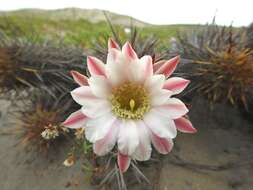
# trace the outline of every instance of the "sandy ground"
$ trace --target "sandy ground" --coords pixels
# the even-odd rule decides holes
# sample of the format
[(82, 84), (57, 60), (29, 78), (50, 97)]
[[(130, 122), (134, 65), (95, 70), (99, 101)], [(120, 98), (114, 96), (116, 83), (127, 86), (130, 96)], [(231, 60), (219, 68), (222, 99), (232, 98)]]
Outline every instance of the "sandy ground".
[[(132, 185), (128, 186), (129, 190), (135, 189), (178, 190), (249, 190), (253, 189), (253, 165), (246, 165), (226, 170), (218, 171), (198, 170), (180, 166), (172, 163), (172, 157), (176, 155), (188, 162), (196, 164), (201, 164), (213, 166), (222, 165), (230, 162), (245, 163), (253, 159), (253, 124), (244, 118), (239, 111), (228, 106), (221, 105), (217, 105), (211, 110), (207, 107), (207, 103), (202, 99), (197, 97), (193, 99), (190, 117), (194, 125), (198, 129), (198, 133), (194, 135), (188, 134), (179, 134), (175, 142), (175, 147), (170, 155), (164, 156), (161, 162), (147, 167), (142, 167), (142, 169), (150, 180), (152, 185)], [(62, 164), (66, 154), (66, 145), (62, 145), (59, 151), (51, 158), (47, 160), (40, 156), (25, 152), (22, 147), (14, 146), (18, 140), (13, 136), (2, 135), (0, 138), (0, 189), (5, 190), (92, 190), (97, 188), (91, 186), (86, 173), (81, 171), (81, 163), (76, 164), (70, 168), (65, 168)], [(1, 116), (1, 129), (6, 128), (3, 124), (7, 118), (4, 112), (7, 105), (5, 102), (0, 102), (2, 111)]]

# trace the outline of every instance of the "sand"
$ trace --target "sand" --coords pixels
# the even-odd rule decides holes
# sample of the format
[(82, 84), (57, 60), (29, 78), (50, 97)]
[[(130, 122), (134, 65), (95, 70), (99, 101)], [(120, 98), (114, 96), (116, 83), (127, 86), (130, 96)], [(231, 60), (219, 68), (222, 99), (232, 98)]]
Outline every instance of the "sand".
[[(235, 109), (228, 105), (221, 104), (215, 105), (211, 111), (208, 107), (208, 103), (203, 98), (195, 97), (192, 101), (192, 107), (189, 115), (194, 125), (198, 130), (198, 134), (179, 134), (175, 142), (175, 146), (171, 154), (162, 157), (161, 161), (151, 166), (141, 167), (151, 182), (151, 185), (142, 184), (142, 185), (135, 184), (128, 186), (129, 190), (135, 189), (178, 190), (249, 190), (253, 189), (253, 166), (249, 164), (244, 166), (220, 171), (198, 170), (180, 166), (175, 164), (175, 155), (190, 163), (208, 165), (213, 166), (222, 165), (229, 162), (245, 163), (253, 159), (253, 122), (245, 119), (239, 110)], [(1, 135), (0, 140), (0, 190), (92, 190), (97, 188), (89, 184), (88, 173), (81, 171), (82, 161), (77, 162), (73, 167), (67, 168), (62, 165), (68, 150), (68, 144), (63, 144), (56, 153), (51, 154), (50, 159), (46, 159), (42, 156), (24, 151), (23, 146), (16, 146), (17, 140), (16, 136)], [(1, 130), (14, 127), (3, 125), (8, 118), (5, 112), (9, 102), (1, 101)]]

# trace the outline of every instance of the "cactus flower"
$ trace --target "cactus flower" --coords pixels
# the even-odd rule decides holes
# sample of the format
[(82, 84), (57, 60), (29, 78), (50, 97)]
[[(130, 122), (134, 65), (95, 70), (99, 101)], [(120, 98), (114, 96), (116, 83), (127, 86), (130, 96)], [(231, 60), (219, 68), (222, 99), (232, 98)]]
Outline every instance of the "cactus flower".
[(85, 136), (93, 145), (93, 152), (101, 156), (106, 154), (112, 150), (117, 143), (118, 157), (117, 155), (119, 169), (123, 172), (127, 170), (132, 159), (143, 161), (150, 159), (152, 148), (151, 144), (160, 154), (166, 154), (170, 152), (173, 146), (173, 140), (177, 134), (177, 130), (188, 133), (195, 133), (196, 129), (192, 125), (190, 121), (184, 117), (188, 110), (183, 102), (173, 96), (180, 93), (185, 89), (189, 82), (188, 80), (178, 77), (170, 77), (179, 62), (179, 56), (175, 57), (169, 60), (152, 64), (152, 58), (148, 55), (138, 58), (135, 52), (129, 43), (125, 43), (121, 51), (117, 44), (111, 39), (109, 39), (108, 46), (108, 55), (106, 63), (94, 57), (87, 57), (87, 65), (91, 76), (87, 77), (75, 71), (71, 72), (74, 79), (80, 86), (71, 92), (72, 97), (81, 107), (81, 109), (71, 114), (63, 124), (67, 128), (85, 128)]

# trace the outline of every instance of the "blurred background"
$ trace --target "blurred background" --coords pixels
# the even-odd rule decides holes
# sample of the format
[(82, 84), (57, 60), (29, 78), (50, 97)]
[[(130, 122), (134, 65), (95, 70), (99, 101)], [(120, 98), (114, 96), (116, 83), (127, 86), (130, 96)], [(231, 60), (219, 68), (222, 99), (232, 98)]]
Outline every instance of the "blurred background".
[[(233, 26), (247, 26), (252, 20), (251, 9), (252, 3), (250, 0), (234, 1), (226, 2), (228, 1), (217, 1), (219, 0), (207, 1), (196, 0), (188, 1), (181, 0), (175, 1), (162, 1), (164, 0), (151, 1), (118, 0), (105, 0), (107, 1), (97, 0), (90, 1), (84, 0), (74, 0), (70, 1), (66, 0), (58, 1), (43, 0), (45, 1), (25, 0), (20, 1), (16, 0), (9, 1), (2, 1), (0, 11), (8, 11), (22, 9), (44, 9), (48, 10), (63, 9), (70, 15), (65, 15), (65, 19), (70, 16), (73, 19), (83, 18), (83, 19), (87, 18), (94, 22), (99, 21), (99, 16), (95, 16), (98, 10), (104, 10), (121, 15), (125, 15), (139, 20), (145, 23), (158, 25), (181, 24), (204, 24), (212, 19), (216, 14), (217, 18), (217, 24), (222, 25), (229, 25), (233, 22)], [(93, 9), (94, 18), (88, 16), (92, 14), (92, 10), (85, 12), (85, 10), (79, 10), (81, 9)], [(55, 16), (59, 15), (59, 11), (55, 11)], [(71, 8), (77, 8), (72, 10), (72, 16), (71, 13)]]
[[(64, 41), (71, 43), (80, 44), (89, 46), (94, 37), (107, 33), (105, 17), (103, 11), (108, 14), (112, 23), (123, 26), (128, 27), (132, 24), (139, 27), (143, 30), (142, 35), (152, 32), (159, 38), (166, 40), (170, 37), (176, 36), (177, 31), (182, 29), (191, 28), (197, 25), (204, 25), (212, 22), (213, 18), (216, 17), (216, 23), (220, 25), (232, 25), (236, 27), (248, 26), (253, 19), (251, 12), (251, 7), (252, 3), (250, 0), (234, 1), (203, 1), (199, 0), (185, 1), (181, 0), (175, 1), (162, 1), (164, 0), (150, 1), (118, 0), (105, 0), (107, 1), (97, 0), (90, 1), (84, 0), (76, 0), (70, 1), (66, 0), (60, 1), (54, 1), (46, 0), (42, 1), (30, 0), (12, 0), (10, 1), (1, 1), (0, 11), (1, 19), (8, 16), (11, 21), (18, 25), (29, 34), (34, 31), (48, 37), (64, 37)], [(125, 32), (130, 31), (126, 28)], [(5, 27), (3, 23), (1, 27)]]

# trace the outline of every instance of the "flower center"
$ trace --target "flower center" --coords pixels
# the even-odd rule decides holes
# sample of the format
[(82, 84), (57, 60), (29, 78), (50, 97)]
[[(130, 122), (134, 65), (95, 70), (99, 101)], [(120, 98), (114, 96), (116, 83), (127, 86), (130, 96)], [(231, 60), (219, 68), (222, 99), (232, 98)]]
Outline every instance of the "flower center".
[(112, 112), (117, 116), (120, 118), (127, 119), (142, 119), (144, 114), (150, 109), (150, 100), (147, 92), (143, 85), (135, 84), (128, 82), (129, 83), (125, 83), (119, 87), (113, 89), (111, 98), (110, 99), (112, 106)]

